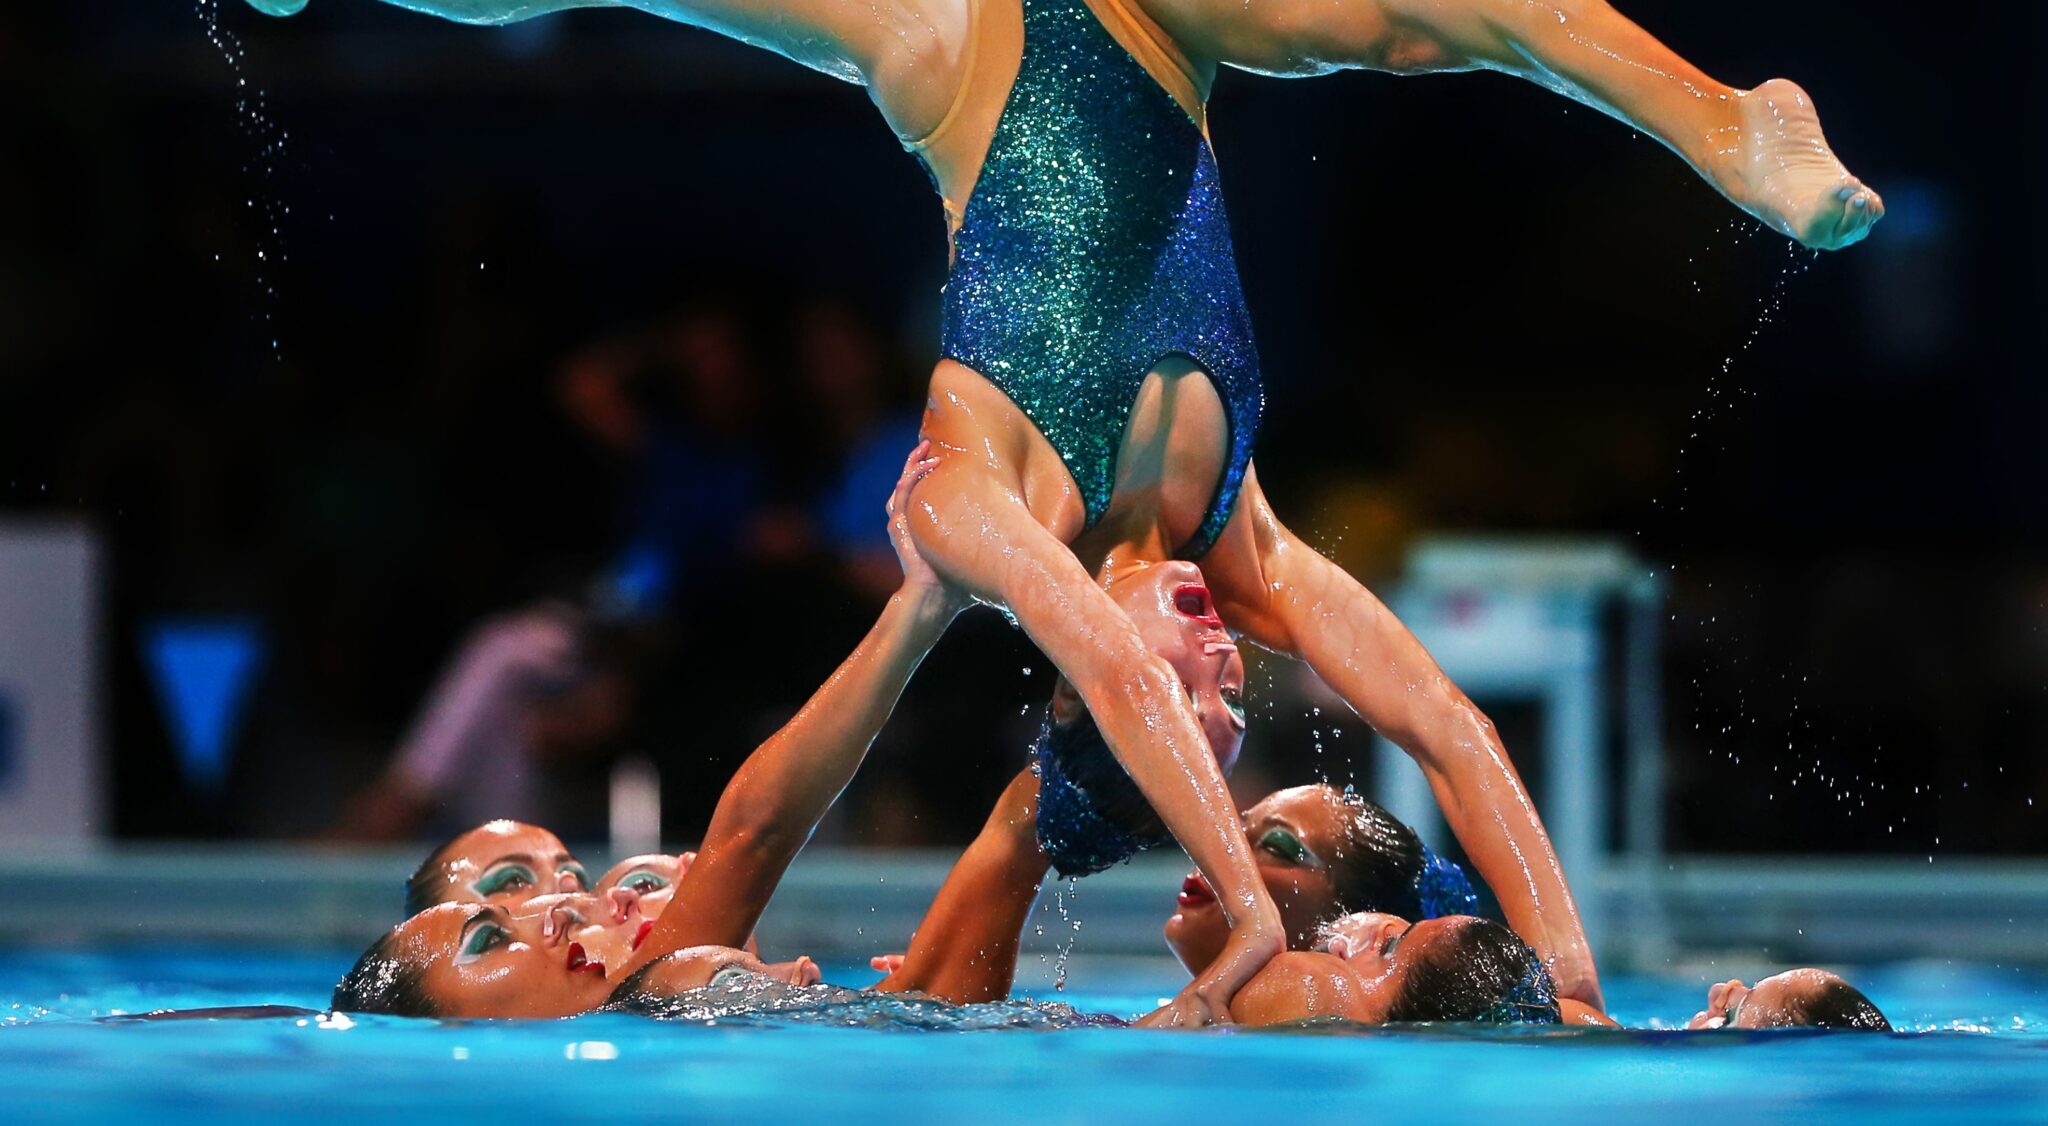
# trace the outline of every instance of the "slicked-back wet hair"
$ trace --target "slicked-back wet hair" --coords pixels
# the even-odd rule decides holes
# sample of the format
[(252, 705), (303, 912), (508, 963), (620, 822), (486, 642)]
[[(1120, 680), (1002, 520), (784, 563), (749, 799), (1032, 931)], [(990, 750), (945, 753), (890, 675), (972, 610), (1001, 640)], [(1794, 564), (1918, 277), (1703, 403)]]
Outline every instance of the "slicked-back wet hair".
[(1891, 1032), (1893, 1028), (1882, 1012), (1858, 989), (1838, 977), (1831, 977), (1798, 1009), (1805, 1025), (1820, 1028)]
[(370, 946), (335, 987), (330, 1003), (331, 1010), (337, 1012), (418, 1017), (438, 1016), (438, 1007), (424, 988), (425, 967), (405, 959), (394, 932), (385, 935)]
[(1458, 920), (1450, 937), (1435, 942), (1411, 965), (1386, 1017), (1389, 1022), (1458, 1021), (1557, 1023), (1558, 1009), (1547, 972), (1534, 952), (1503, 924), (1477, 917)]
[(458, 840), (472, 830), (466, 830), (435, 848), (408, 879), (405, 888), (404, 912), (408, 918), (436, 905), (451, 901), (445, 896), (450, 885), (446, 878), (444, 858)]
[(1373, 801), (1354, 793), (1339, 793), (1325, 783), (1323, 787), (1339, 805), (1343, 837), (1329, 863), (1338, 905), (1332, 917), (1357, 912), (1382, 912), (1413, 921), (1424, 917), (1418, 888), (1425, 861), (1422, 842), (1412, 828)]

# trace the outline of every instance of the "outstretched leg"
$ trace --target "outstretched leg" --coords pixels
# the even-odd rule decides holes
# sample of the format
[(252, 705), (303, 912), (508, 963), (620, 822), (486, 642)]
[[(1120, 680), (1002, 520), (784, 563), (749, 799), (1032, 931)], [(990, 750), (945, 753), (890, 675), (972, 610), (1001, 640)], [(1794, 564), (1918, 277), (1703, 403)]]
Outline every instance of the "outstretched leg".
[(1220, 61), (1285, 72), (1308, 73), (1351, 67), (1410, 73), (1485, 68), (1518, 75), (1628, 122), (1675, 150), (1733, 203), (1781, 233), (1817, 249), (1837, 249), (1861, 240), (1883, 213), (1882, 199), (1846, 170), (1828, 147), (1810, 98), (1792, 82), (1777, 78), (1745, 92), (1708, 76), (1601, 0), (1267, 0), (1248, 6), (1233, 0), (1211, 0), (1195, 7), (1199, 20), (1173, 24), (1171, 31), (1212, 47)]
[(1861, 240), (1883, 213), (1882, 200), (1847, 170), (1828, 147), (1810, 98), (1793, 82), (1777, 78), (1745, 92), (1711, 78), (1601, 0), (1481, 0), (1465, 3), (1398, 0), (1392, 5), (1421, 20), (1450, 46), (1485, 66), (1520, 75), (1600, 109), (1652, 134), (1676, 151), (1732, 202), (1779, 232), (1819, 249), (1837, 249)]
[(1298, 657), (1381, 734), (1404, 749), (1423, 770), (1450, 827), (1498, 898), (1511, 924), (1550, 964), (1561, 994), (1602, 1008), (1597, 975), (1575, 902), (1541, 820), (1492, 724), (1439, 668), (1413, 634), (1362, 584), (1301, 541), (1277, 520), (1258, 485), (1255, 472), (1248, 472), (1238, 508), (1218, 545), (1200, 561), (1224, 620), (1263, 647)]
[(1226, 1020), (1229, 1000), (1244, 983), (1285, 946), (1283, 924), (1253, 862), (1229, 791), (1172, 665), (1146, 647), (1132, 622), (1059, 539), (1037, 522), (1021, 500), (971, 457), (942, 461), (911, 495), (911, 531), (919, 552), (944, 578), (981, 599), (1004, 607), (1076, 687), (1112, 751), (1195, 864), (1217, 889), (1234, 928), (1225, 953), (1163, 1012), (1166, 1023)]

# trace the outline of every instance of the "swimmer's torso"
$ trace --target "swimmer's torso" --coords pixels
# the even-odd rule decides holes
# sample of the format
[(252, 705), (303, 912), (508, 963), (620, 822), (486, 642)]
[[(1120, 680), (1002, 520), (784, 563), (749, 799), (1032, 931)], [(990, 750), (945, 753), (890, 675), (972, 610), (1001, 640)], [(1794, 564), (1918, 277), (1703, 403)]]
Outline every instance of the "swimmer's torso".
[(1255, 352), (1201, 113), (1195, 70), (1131, 0), (987, 0), (971, 5), (967, 41), (957, 53), (960, 84), (932, 132), (910, 145), (927, 163), (945, 201), (955, 257), (946, 293), (944, 362), (935, 374), (927, 434), (944, 448), (983, 455), (997, 472), (1013, 477), (1035, 518), (1069, 542), (1094, 527), (1110, 538), (1128, 538), (1134, 524), (1152, 527), (1167, 549), (1198, 556), (1223, 528), (1245, 471), (1262, 404)]

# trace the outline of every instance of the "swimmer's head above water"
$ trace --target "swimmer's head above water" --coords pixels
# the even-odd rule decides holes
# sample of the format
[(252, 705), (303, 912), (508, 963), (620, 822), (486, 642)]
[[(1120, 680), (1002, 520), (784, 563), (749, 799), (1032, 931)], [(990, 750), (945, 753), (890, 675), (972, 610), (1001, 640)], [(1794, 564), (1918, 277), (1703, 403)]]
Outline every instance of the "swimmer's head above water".
[[(609, 1001), (620, 982), (616, 970), (625, 965), (653, 927), (627, 877), (602, 895), (560, 894), (534, 897), (520, 906), (448, 902), (418, 913), (372, 945), (338, 984), (331, 999), (334, 1011), (443, 1018), (560, 1017), (589, 1011)], [(723, 966), (731, 965), (795, 984), (816, 984), (817, 968), (807, 959), (768, 965), (746, 950), (700, 947), (659, 960), (656, 971), (632, 974), (635, 990), (700, 988)], [(648, 858), (635, 858), (632, 870), (646, 870)]]
[(671, 900), (676, 886), (695, 858), (695, 852), (686, 852), (679, 855), (647, 854), (630, 857), (617, 863), (600, 878), (591, 891), (601, 900), (608, 899), (617, 888), (629, 890), (637, 896), (638, 910), (648, 918), (659, 918)]
[(410, 916), (442, 903), (489, 903), (516, 907), (540, 895), (588, 891), (590, 886), (586, 871), (555, 834), (533, 825), (509, 820), (494, 820), (460, 834), (428, 856), (406, 884), (406, 912)]
[(1371, 1020), (1390, 1022), (1459, 1021), (1554, 1024), (1560, 1019), (1555, 987), (1539, 957), (1504, 924), (1471, 916), (1451, 916), (1414, 923), (1384, 913), (1355, 913), (1327, 926), (1323, 943), (1327, 952), (1341, 958), (1365, 988)]
[(468, 1017), (559, 1017), (584, 1012), (602, 1003), (610, 992), (606, 963), (622, 964), (640, 935), (638, 910), (630, 911), (631, 920), (611, 921), (593, 896), (548, 894), (512, 907), (486, 903), (443, 903), (417, 913), (372, 945), (337, 985), (331, 1002), (335, 1011), (411, 1016)]
[[(1115, 758), (1073, 684), (1063, 676), (1055, 682), (1048, 725), (1034, 753), (1040, 780), (1038, 837), (1054, 867), (1063, 875), (1083, 875), (1106, 868), (1141, 850), (1172, 839), (1136, 785)], [(1245, 733), (1244, 664), (1232, 636), (1219, 617), (1199, 568), (1185, 561), (1167, 561), (1119, 571), (1112, 575), (1107, 592), (1129, 617), (1147, 648), (1170, 664), (1194, 710), (1199, 726), (1219, 766), (1227, 773), (1235, 763)]]
[(1808, 968), (1787, 971), (1758, 981), (1753, 988), (1736, 979), (1710, 987), (1706, 1009), (1696, 1014), (1688, 1024), (1688, 1029), (1759, 1029), (1805, 1027), (1869, 1031), (1893, 1031), (1887, 1017), (1859, 990), (1832, 972)]
[[(1471, 913), (1476, 901), (1458, 865), (1434, 856), (1410, 827), (1375, 803), (1323, 783), (1277, 791), (1246, 810), (1244, 820), (1255, 863), (1282, 916), (1290, 949), (1307, 950), (1315, 946), (1324, 925), (1348, 912), (1373, 911), (1415, 919)], [(1191, 873), (1183, 884), (1176, 910), (1163, 927), (1166, 941), (1184, 967), (1197, 974), (1219, 954), (1228, 939), (1229, 926), (1210, 886), (1198, 873)]]
[(1503, 924), (1470, 916), (1451, 916), (1412, 924), (1392, 915), (1362, 912), (1339, 919), (1328, 927), (1321, 951), (1290, 951), (1275, 958), (1232, 1004), (1233, 1015), (1246, 1024), (1263, 1025), (1335, 1016), (1360, 1023), (1449, 1022), (1556, 1024), (1561, 1016), (1554, 983), (1538, 955)]

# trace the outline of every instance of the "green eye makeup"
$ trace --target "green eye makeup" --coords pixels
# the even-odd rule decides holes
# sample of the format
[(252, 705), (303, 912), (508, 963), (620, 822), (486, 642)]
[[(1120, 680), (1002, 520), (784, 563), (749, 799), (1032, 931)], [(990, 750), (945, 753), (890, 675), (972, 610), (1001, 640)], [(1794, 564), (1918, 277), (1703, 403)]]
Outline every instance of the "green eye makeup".
[(501, 945), (509, 938), (509, 933), (505, 928), (494, 923), (482, 922), (471, 929), (463, 938), (456, 960), (457, 965), (473, 961)]
[(1260, 839), (1260, 846), (1275, 855), (1292, 863), (1299, 864), (1306, 863), (1309, 858), (1308, 850), (1292, 833), (1276, 828), (1267, 831)]
[(502, 893), (529, 889), (535, 886), (535, 877), (530, 869), (519, 865), (508, 865), (491, 870), (474, 884), (477, 894), (485, 898)]
[(570, 864), (562, 866), (558, 871), (558, 884), (564, 879), (572, 878), (577, 882), (574, 889), (565, 888), (562, 890), (571, 890), (582, 891), (590, 887), (587, 872), (579, 865)]
[(642, 894), (661, 890), (669, 886), (669, 881), (658, 873), (646, 870), (638, 870), (621, 879), (618, 885)]

